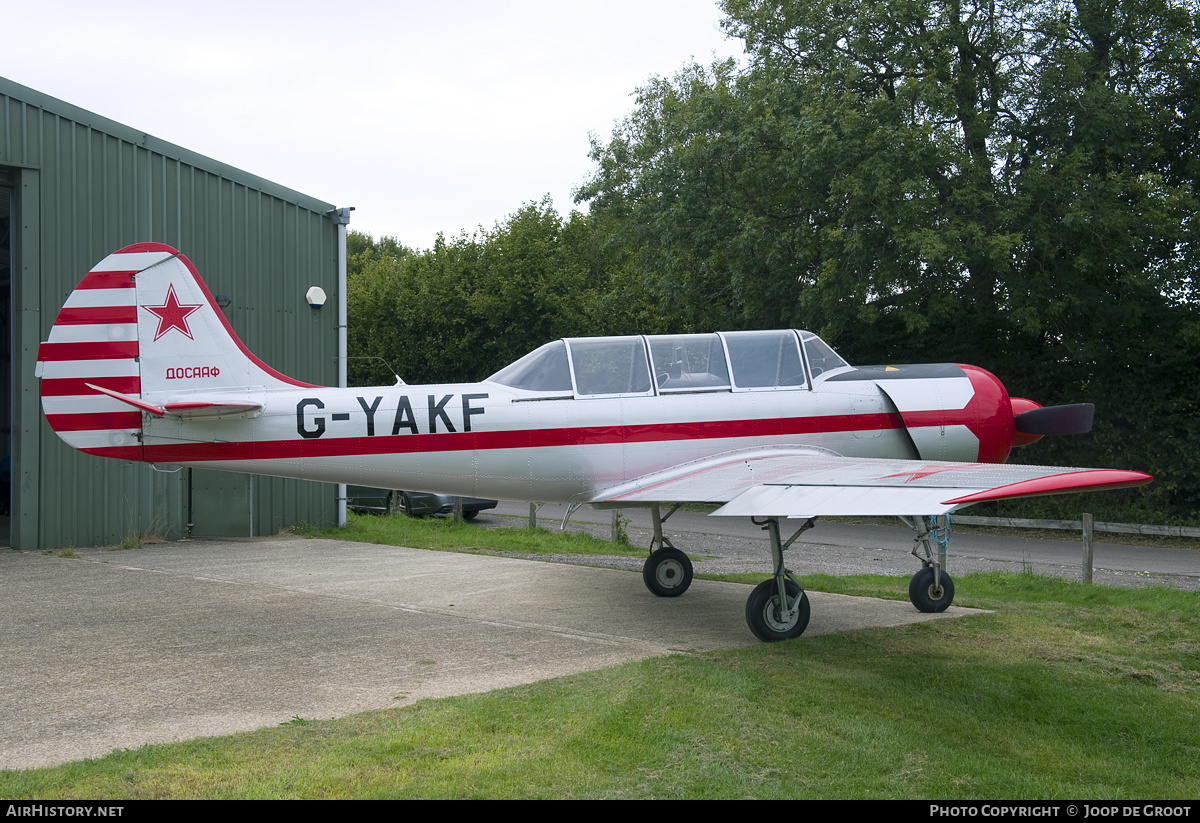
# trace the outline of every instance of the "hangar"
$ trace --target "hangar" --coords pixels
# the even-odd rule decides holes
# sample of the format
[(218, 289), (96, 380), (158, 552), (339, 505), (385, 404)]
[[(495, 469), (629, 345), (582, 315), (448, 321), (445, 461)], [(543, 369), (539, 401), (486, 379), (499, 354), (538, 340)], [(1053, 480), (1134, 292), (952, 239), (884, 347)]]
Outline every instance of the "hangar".
[[(338, 385), (338, 260), (344, 260), (344, 229), (349, 212), (172, 144), (0, 77), (0, 528), (7, 519), (7, 545), (23, 549), (116, 544), (138, 535), (230, 537), (272, 534), (297, 523), (337, 522), (336, 485), (190, 469), (163, 469), (90, 457), (66, 447), (44, 422), (34, 369), (39, 342), (44, 341), (63, 301), (86, 272), (108, 253), (137, 242), (159, 241), (185, 252), (203, 275), (237, 334), (265, 363), (297, 379), (320, 385)], [(332, 298), (323, 308), (310, 308), (304, 294), (317, 285)]]

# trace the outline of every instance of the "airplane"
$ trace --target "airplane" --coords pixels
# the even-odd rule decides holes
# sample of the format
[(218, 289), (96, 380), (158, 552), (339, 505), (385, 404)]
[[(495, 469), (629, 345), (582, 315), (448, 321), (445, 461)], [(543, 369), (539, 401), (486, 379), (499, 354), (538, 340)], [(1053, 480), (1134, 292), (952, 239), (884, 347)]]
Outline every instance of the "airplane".
[[(1153, 481), (1146, 473), (1117, 470), (1004, 464), (1011, 451), (1047, 435), (1089, 432), (1094, 412), (1090, 403), (1049, 407), (1009, 395), (995, 375), (974, 366), (954, 364), (853, 367), (811, 331), (782, 330), (562, 339), (549, 342), (478, 383), (337, 388), (312, 385), (286, 377), (260, 361), (242, 344), (189, 259), (171, 246), (151, 242), (127, 246), (98, 262), (68, 297), (37, 355), (45, 419), (64, 442), (83, 452), (108, 458), (388, 488), (417, 488), (452, 495), (599, 507), (650, 507), (655, 533), (643, 571), (644, 585), (658, 597), (680, 596), (692, 583), (692, 563), (663, 535), (662, 525), (684, 501), (720, 504), (712, 516), (749, 516), (767, 532), (774, 572), (748, 596), (745, 620), (763, 642), (797, 638), (809, 624), (810, 608), (804, 588), (784, 563), (784, 551), (821, 516), (899, 516), (917, 533), (912, 552), (922, 565), (908, 586), (911, 603), (922, 612), (943, 612), (954, 599), (953, 579), (945, 572), (949, 513), (988, 500), (1138, 486)], [(788, 541), (781, 538), (781, 523), (799, 525)]]

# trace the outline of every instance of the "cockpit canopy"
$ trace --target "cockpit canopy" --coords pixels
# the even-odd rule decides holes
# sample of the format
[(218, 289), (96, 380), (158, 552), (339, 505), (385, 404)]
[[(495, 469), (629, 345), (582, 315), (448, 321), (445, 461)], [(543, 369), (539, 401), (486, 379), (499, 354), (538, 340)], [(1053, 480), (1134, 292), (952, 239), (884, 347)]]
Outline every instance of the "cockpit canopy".
[(814, 333), (794, 330), (777, 330), (678, 335), (630, 336), (561, 339), (542, 346), (491, 376), (489, 381), (525, 391), (577, 397), (646, 396), (684, 392), (757, 391), (804, 388), (833, 371), (849, 368), (848, 364)]

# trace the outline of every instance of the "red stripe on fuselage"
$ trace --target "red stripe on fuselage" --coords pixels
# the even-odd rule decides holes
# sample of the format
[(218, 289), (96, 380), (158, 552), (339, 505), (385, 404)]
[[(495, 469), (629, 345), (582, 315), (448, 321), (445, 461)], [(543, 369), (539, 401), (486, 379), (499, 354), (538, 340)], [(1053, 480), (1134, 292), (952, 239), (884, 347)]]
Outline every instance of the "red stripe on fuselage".
[(893, 414), (867, 414), (815, 417), (726, 421), (702, 421), (655, 424), (399, 435), (389, 436), (280, 440), (272, 441), (144, 445), (142, 450), (145, 461), (169, 463), (232, 460), (264, 460), (456, 451), (555, 447), (570, 446), (822, 434), (899, 429), (902, 421)]
[(83, 447), (77, 448), (80, 452), (96, 456), (132, 461), (136, 462), (143, 460), (142, 447), (138, 446), (122, 446), (118, 447)]

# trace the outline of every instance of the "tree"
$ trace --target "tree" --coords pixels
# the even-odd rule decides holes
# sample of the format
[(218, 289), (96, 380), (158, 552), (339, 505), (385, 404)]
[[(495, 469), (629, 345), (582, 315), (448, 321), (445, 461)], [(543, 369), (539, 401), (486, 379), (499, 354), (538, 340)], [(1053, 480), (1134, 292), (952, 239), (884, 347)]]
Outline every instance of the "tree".
[(1045, 463), (1047, 453), (1081, 464), (1111, 462), (1175, 475), (1145, 494), (1146, 515), (1188, 517), (1200, 501), (1200, 454), (1190, 433), (1197, 400), (1187, 364), (1200, 353), (1195, 290), (1197, 15), (1194, 4), (1180, 0), (1050, 0), (851, 2), (844, 0), (724, 0), (726, 30), (745, 40), (750, 63), (688, 68), (671, 80), (655, 79), (640, 91), (637, 108), (605, 143), (592, 141), (596, 172), (579, 192), (596, 212), (620, 220), (622, 241), (635, 246), (667, 311), (696, 324), (742, 327), (795, 326), (820, 331), (851, 360), (934, 359), (973, 362), (1002, 374), (1015, 394), (1028, 394), (1045, 403), (1094, 399), (1100, 414), (1095, 437), (1037, 446), (1032, 458)]
[(357, 385), (393, 382), (392, 368), (409, 383), (480, 380), (542, 344), (558, 338), (661, 331), (659, 311), (618, 244), (609, 243), (606, 224), (574, 211), (565, 221), (547, 200), (524, 206), (496, 227), (447, 239), (440, 234), (433, 248), (418, 253), (360, 236), (347, 246), (356, 250), (349, 257), (349, 315), (350, 381)]

